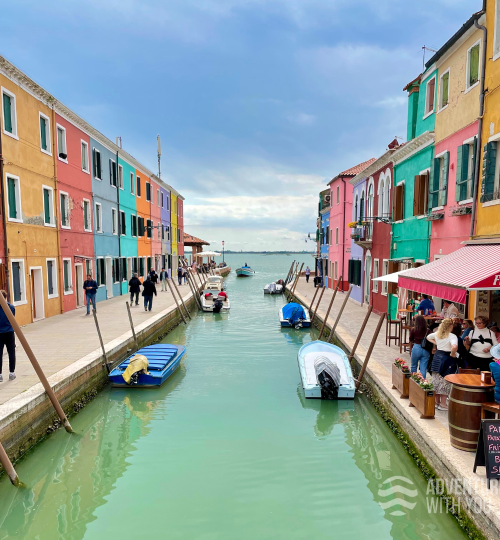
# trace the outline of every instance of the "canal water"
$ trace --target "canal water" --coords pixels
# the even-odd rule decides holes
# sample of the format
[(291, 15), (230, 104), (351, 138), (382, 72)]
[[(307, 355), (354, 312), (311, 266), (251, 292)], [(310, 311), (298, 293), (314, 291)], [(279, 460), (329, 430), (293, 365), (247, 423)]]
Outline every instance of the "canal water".
[[(188, 351), (177, 373), (159, 390), (107, 389), (70, 421), (78, 434), (70, 436), (61, 429), (42, 442), (16, 467), (27, 489), (15, 490), (4, 476), (0, 481), (0, 539), (53, 540), (130, 540), (236, 540), (404, 539), (456, 540), (465, 537), (457, 525), (427, 490), (427, 484), (399, 442), (363, 396), (351, 401), (333, 402), (304, 399), (296, 361), (298, 349), (315, 337), (315, 330), (280, 329), (277, 313), (285, 298), (263, 295), (263, 285), (285, 275), (294, 257), (283, 255), (230, 255), (225, 257), (234, 270), (227, 280), (232, 312), (220, 315), (198, 314), (188, 326), (181, 325), (168, 336), (168, 342), (185, 344)], [(234, 269), (247, 261), (257, 272), (252, 278), (235, 278)], [(313, 267), (311, 255), (299, 257)]]

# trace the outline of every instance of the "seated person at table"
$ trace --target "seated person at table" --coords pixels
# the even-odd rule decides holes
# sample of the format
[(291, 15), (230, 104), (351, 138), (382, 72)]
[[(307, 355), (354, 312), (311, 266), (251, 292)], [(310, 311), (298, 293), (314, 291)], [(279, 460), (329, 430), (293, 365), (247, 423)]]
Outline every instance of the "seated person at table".
[(441, 312), (441, 316), (445, 318), (450, 318), (459, 317), (459, 313), (457, 307), (451, 302), (447, 300), (443, 300), (443, 308)]
[(422, 311), (422, 315), (427, 315), (433, 312), (435, 309), (433, 302), (429, 299), (428, 295), (424, 294), (421, 295), (423, 299), (418, 306), (417, 311)]
[(492, 360), (491, 349), (494, 346), (498, 344), (495, 334), (487, 327), (488, 319), (483, 316), (477, 316), (475, 319), (475, 327), (464, 340), (465, 345), (469, 349), (469, 353), (467, 361), (470, 366), (474, 369), (478, 368), (482, 371), (488, 371)]
[(463, 321), (462, 326), (462, 331), (463, 329), (462, 335), (462, 339), (465, 339), (474, 328), (474, 324), (472, 320), (467, 319)]
[(496, 337), (500, 344), (500, 329), (499, 327), (495, 325), (490, 328), (493, 333), (494, 333)]
[(494, 360), (490, 364), (490, 369), (492, 378), (495, 382), (495, 389), (494, 396), (495, 402), (500, 403), (500, 345), (497, 345), (491, 348), (490, 352)]

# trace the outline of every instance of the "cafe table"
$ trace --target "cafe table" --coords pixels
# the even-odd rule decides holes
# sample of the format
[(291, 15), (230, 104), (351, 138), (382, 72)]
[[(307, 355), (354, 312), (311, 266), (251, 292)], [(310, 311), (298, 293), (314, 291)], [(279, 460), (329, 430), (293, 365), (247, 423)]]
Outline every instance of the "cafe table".
[(448, 411), (448, 420), (451, 446), (464, 451), (475, 452), (480, 431), (481, 415), (481, 404), (493, 401), (495, 383), (487, 383), (481, 382), (481, 375), (473, 374), (452, 374), (445, 377), (446, 381), (452, 384), (449, 400)]

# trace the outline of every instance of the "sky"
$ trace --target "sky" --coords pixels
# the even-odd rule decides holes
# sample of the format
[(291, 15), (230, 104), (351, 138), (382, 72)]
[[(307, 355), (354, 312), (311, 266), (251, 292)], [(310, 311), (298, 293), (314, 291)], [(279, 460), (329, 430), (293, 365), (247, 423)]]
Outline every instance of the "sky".
[(314, 244), (305, 238), (316, 230), (318, 194), (340, 171), (382, 154), (395, 135), (405, 141), (407, 100), (402, 88), (422, 71), (422, 45), (438, 50), (482, 4), (482, 0), (420, 0), (412, 2), (385, 0), (82, 0), (40, 2), (29, 0), (17, 0), (2, 6), (1, 54), (111, 140), (121, 135), (124, 148), (152, 171), (157, 171), (156, 136), (162, 136), (162, 178), (185, 196), (185, 231), (210, 242), (210, 249), (221, 249), (222, 240), (229, 250), (314, 250)]

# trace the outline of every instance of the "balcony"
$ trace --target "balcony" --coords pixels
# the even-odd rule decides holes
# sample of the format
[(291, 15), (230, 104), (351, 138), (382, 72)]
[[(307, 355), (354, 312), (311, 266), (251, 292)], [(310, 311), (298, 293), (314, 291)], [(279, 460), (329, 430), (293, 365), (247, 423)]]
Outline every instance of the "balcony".
[(358, 227), (352, 229), (351, 236), (355, 244), (360, 246), (364, 249), (372, 249), (372, 228), (371, 224), (366, 226)]

